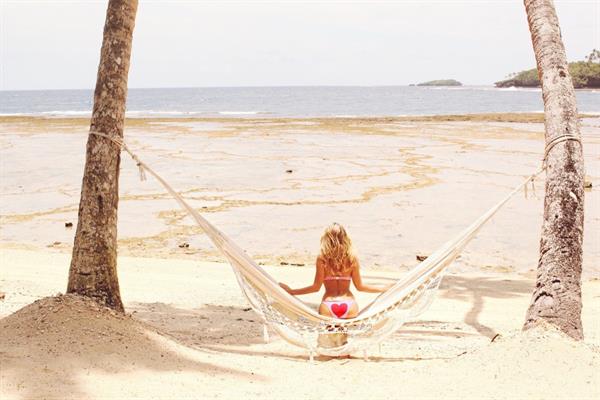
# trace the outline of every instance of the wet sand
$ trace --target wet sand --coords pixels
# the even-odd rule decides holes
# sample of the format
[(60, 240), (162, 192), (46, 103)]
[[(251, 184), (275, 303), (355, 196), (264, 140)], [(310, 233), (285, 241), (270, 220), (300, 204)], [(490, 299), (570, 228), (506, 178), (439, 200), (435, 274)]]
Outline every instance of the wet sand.
[[(478, 217), (527, 176), (538, 170), (543, 152), (543, 127), (541, 114), (495, 114), (489, 115), (374, 118), (255, 119), (239, 118), (188, 119), (150, 118), (128, 119), (125, 136), (131, 148), (188, 199), (199, 210), (257, 260), (266, 264), (312, 264), (318, 250), (318, 240), (325, 225), (335, 221), (347, 226), (362, 264), (369, 269), (405, 271), (416, 263), (415, 256), (430, 253)], [(70, 252), (75, 228), (65, 228), (65, 222), (76, 222), (88, 120), (80, 118), (1, 117), (0, 122), (1, 180), (1, 247)], [(222, 260), (203, 234), (153, 179), (141, 183), (134, 163), (124, 155), (120, 182), (119, 247), (120, 255), (189, 258), (212, 261)], [(536, 182), (536, 195), (517, 195), (481, 232), (456, 262), (455, 270), (531, 273), (536, 267), (543, 203), (543, 177)], [(600, 204), (597, 187), (586, 194), (584, 275), (600, 277)], [(595, 187), (600, 177), (600, 118), (582, 118), (586, 170)]]

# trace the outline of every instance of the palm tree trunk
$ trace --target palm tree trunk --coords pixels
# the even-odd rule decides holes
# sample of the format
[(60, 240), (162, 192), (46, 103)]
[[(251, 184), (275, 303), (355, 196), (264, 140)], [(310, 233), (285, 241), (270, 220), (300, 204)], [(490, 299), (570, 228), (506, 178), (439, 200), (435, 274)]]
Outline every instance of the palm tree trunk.
[[(536, 284), (523, 329), (528, 329), (543, 321), (550, 323), (575, 339), (583, 339), (581, 319), (581, 282), (584, 203), (584, 166), (577, 111), (575, 93), (570, 75), (555, 8), (552, 0), (524, 0), (541, 84), (545, 113), (545, 138), (547, 146), (556, 143), (550, 149), (546, 159), (547, 163), (543, 221)], [(557, 138), (567, 135), (568, 140), (557, 142)]]
[[(67, 292), (88, 296), (103, 304), (119, 311), (123, 311), (116, 268), (117, 240), (118, 185), (120, 161), (120, 150), (109, 139), (89, 134), (86, 151), (86, 158), (78, 216), (78, 221), (69, 275)], [(109, 0), (104, 29), (103, 40), (94, 96), (94, 104), (90, 130), (121, 138), (123, 137), (127, 90), (128, 73), (130, 61), (132, 39), (138, 0)]]

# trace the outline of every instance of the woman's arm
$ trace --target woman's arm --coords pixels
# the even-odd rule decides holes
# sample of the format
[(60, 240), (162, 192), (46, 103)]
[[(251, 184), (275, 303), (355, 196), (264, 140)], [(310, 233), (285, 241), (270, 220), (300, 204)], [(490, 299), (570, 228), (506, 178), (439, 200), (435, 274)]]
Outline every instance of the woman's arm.
[(297, 289), (291, 289), (287, 284), (280, 283), (280, 286), (292, 295), (300, 295), (317, 292), (319, 291), (323, 283), (324, 277), (324, 268), (320, 260), (317, 260), (316, 271), (314, 281), (312, 285), (305, 287)]
[(380, 293), (384, 292), (394, 285), (392, 284), (384, 286), (379, 286), (367, 285), (363, 283), (360, 271), (358, 260), (355, 260), (355, 265), (352, 271), (352, 279), (354, 284), (358, 291), (373, 293)]

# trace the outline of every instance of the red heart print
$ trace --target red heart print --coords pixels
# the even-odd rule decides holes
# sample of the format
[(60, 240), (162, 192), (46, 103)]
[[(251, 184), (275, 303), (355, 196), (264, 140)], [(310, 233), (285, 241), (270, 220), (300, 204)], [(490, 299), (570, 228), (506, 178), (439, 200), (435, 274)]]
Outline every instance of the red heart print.
[(347, 312), (348, 308), (348, 307), (347, 303), (335, 303), (331, 305), (331, 311), (339, 318), (340, 318)]

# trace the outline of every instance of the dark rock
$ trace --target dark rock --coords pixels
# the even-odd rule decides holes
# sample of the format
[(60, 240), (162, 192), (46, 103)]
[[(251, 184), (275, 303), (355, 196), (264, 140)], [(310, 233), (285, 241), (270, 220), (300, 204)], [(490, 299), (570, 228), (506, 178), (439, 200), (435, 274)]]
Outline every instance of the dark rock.
[(416, 259), (421, 262), (427, 259), (428, 257), (429, 256), (421, 255), (416, 255)]
[(67, 228), (71, 228), (73, 227), (73, 223), (71, 222), (65, 222), (65, 227)]

